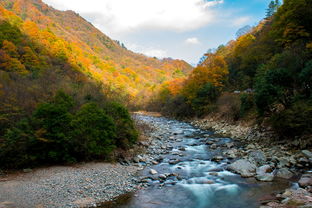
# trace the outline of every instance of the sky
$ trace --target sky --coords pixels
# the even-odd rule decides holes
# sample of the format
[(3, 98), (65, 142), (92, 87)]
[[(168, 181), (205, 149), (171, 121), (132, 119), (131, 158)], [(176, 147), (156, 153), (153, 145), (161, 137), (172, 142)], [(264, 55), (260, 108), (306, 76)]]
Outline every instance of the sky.
[(127, 48), (135, 52), (142, 53), (148, 56), (161, 58), (168, 57), (184, 60), (191, 64), (196, 64), (204, 53), (209, 49), (217, 48), (220, 44), (225, 44), (229, 41), (235, 38), (235, 33), (242, 27), (247, 25), (254, 26), (265, 17), (265, 12), (270, 0), (86, 0), (42, 0), (47, 4), (59, 10), (72, 10), (78, 13), (111, 38), (124, 43)]

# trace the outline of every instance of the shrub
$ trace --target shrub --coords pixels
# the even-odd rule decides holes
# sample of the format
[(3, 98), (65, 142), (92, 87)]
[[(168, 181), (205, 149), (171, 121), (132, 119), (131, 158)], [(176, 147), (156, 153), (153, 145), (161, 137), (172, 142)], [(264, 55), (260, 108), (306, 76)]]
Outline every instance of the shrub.
[(254, 104), (254, 101), (253, 96), (254, 95), (245, 93), (241, 95), (240, 98), (241, 103), (240, 108), (240, 117), (244, 117), (249, 110), (253, 108)]
[(293, 91), (292, 87), (294, 82), (291, 73), (287, 69), (281, 68), (280, 69), (268, 70), (263, 75), (259, 76), (256, 82), (255, 88), (256, 88), (255, 98), (255, 102), (257, 106), (258, 112), (262, 115), (266, 112), (273, 112), (275, 104), (282, 104), (286, 109), (290, 104), (293, 97)]
[(240, 99), (239, 95), (231, 93), (223, 93), (218, 99), (216, 103), (218, 109), (217, 110), (221, 117), (229, 121), (235, 121), (239, 119), (240, 115)]
[(74, 149), (74, 153), (76, 158), (83, 159), (101, 159), (106, 157), (114, 148), (114, 140), (116, 136), (116, 128), (114, 123), (111, 117), (110, 117), (101, 109), (94, 103), (88, 103), (83, 105), (73, 118), (71, 122), (72, 132), (72, 140), (70, 141), (71, 145)]
[(305, 67), (301, 72), (299, 75), (300, 82), (302, 83), (303, 93), (304, 94), (306, 98), (311, 98), (312, 94), (312, 60), (308, 62)]
[(201, 87), (197, 93), (195, 98), (191, 101), (197, 116), (202, 116), (212, 112), (212, 111), (216, 110), (215, 102), (219, 96), (220, 94), (220, 92), (217, 87), (213, 86), (211, 83), (207, 83), (202, 88)]
[(312, 134), (312, 107), (311, 103), (303, 102), (297, 102), (290, 108), (278, 113), (276, 113), (272, 116), (270, 120), (274, 129), (281, 137), (286, 138), (293, 138), (293, 140), (295, 136), (309, 135)]
[(138, 135), (130, 115), (126, 108), (117, 103), (109, 103), (105, 106), (105, 110), (95, 103), (90, 102), (82, 105), (79, 109), (80, 104), (76, 103), (72, 97), (62, 92), (58, 92), (50, 102), (43, 103), (38, 105), (36, 110), (27, 118), (23, 118), (13, 126), (7, 129), (2, 141), (0, 139), (0, 167), (11, 168), (17, 168), (41, 165), (46, 164), (69, 163), (80, 161), (99, 159), (107, 159), (116, 146), (125, 148), (131, 146), (137, 139)]
[(184, 96), (180, 95), (179, 95), (168, 99), (162, 106), (161, 110), (162, 114), (178, 118), (192, 117), (195, 113), (191, 105), (191, 104), (188, 103), (186, 98)]
[(74, 106), (73, 98), (63, 92), (58, 92), (57, 94), (51, 102), (47, 103), (40, 104), (33, 114), (33, 120), (32, 124), (35, 132), (35, 137), (42, 145), (39, 151), (42, 159), (47, 161), (54, 162), (65, 162), (70, 159), (69, 152), (69, 142), (71, 139), (70, 134), (72, 129), (71, 128), (70, 123), (72, 119), (72, 115), (70, 111)]
[(116, 126), (116, 143), (117, 147), (125, 148), (125, 149), (130, 147), (137, 141), (138, 137), (138, 133), (136, 129), (133, 121), (127, 109), (122, 105), (118, 103), (114, 102), (110, 102), (105, 105), (105, 112), (112, 117)]

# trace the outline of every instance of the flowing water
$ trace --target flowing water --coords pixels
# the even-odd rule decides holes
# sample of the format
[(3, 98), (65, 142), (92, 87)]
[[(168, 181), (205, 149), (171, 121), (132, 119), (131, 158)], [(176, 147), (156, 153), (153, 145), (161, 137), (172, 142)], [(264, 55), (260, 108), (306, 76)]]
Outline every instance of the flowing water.
[[(151, 125), (158, 127), (162, 131), (153, 133), (154, 136), (161, 135), (161, 136), (171, 138), (170, 143), (172, 147), (170, 151), (162, 155), (163, 159), (161, 163), (146, 168), (139, 174), (142, 176), (149, 176), (154, 179), (148, 181), (150, 185), (148, 188), (129, 194), (122, 196), (115, 201), (101, 207), (114, 208), (252, 208), (261, 206), (259, 200), (266, 198), (271, 194), (275, 194), (290, 186), (289, 181), (257, 182), (254, 178), (245, 179), (226, 170), (226, 166), (230, 161), (224, 159), (218, 163), (211, 160), (214, 155), (220, 155), (222, 151), (226, 149), (223, 144), (233, 141), (229, 138), (221, 138), (217, 137), (210, 131), (204, 131), (194, 127), (187, 123), (158, 117), (144, 116), (139, 115), (137, 118)], [(160, 181), (149, 173), (150, 168), (157, 170), (158, 174), (176, 173), (180, 176), (171, 176), (162, 181)], [(217, 143), (219, 148), (214, 150), (209, 148), (207, 144), (209, 140)], [(175, 164), (168, 164), (171, 159), (177, 159), (179, 162)]]

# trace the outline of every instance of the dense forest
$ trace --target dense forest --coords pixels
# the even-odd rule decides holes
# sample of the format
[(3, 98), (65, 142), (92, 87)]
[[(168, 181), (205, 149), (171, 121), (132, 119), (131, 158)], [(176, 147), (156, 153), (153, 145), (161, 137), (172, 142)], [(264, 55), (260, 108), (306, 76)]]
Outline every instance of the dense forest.
[(311, 98), (312, 76), (312, 0), (285, 0), (283, 4), (276, 0), (271, 2), (267, 10), (266, 18), (253, 28), (244, 28), (238, 32), (238, 38), (224, 45), (219, 46), (215, 51), (209, 51), (201, 60), (199, 64), (188, 77), (165, 82), (158, 94), (150, 103), (149, 107), (171, 116), (180, 117), (190, 117), (195, 116), (202, 117), (212, 114), (216, 114), (231, 121), (244, 120), (252, 120), (272, 127), (280, 138), (291, 139), (300, 137), (311, 138), (312, 128), (312, 102)]
[(230, 121), (251, 120), (272, 127), (281, 139), (311, 138), (312, 128), (312, 101), (311, 97), (312, 77), (312, 0), (285, 0), (283, 4), (276, 0), (271, 2), (267, 10), (267, 16), (256, 26), (252, 28), (247, 26), (238, 31), (237, 39), (208, 52), (203, 57), (195, 69), (182, 60), (152, 58), (127, 50), (124, 44), (110, 39), (73, 11), (58, 11), (38, 0), (0, 0), (0, 166), (7, 168), (19, 168), (47, 164), (64, 163), (100, 159), (109, 159), (111, 154), (116, 148), (127, 149), (133, 146), (139, 136), (128, 110), (144, 109), (162, 112), (165, 115), (182, 118), (189, 117), (203, 117), (209, 115), (217, 115)]
[(74, 12), (68, 11), (63, 12), (53, 9), (39, 0), (0, 0), (0, 164), (1, 168), (18, 168), (49, 164), (69, 163), (101, 159), (110, 159), (112, 153), (116, 148), (125, 150), (133, 146), (138, 138), (138, 134), (127, 108), (135, 109), (155, 90), (159, 84), (174, 77), (183, 77), (193, 68), (184, 61), (169, 59), (161, 60), (140, 55), (127, 50), (124, 45), (110, 39)]

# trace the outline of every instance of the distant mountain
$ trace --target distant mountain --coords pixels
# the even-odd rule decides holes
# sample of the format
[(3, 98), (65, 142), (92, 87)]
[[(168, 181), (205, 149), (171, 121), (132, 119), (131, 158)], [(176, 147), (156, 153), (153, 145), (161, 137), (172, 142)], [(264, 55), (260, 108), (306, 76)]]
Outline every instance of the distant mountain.
[[(71, 67), (94, 79), (127, 96), (131, 102), (138, 104), (144, 102), (145, 97), (151, 96), (152, 92), (162, 83), (176, 78), (185, 76), (192, 70), (192, 66), (182, 60), (165, 59), (161, 60), (149, 57), (129, 51), (118, 42), (111, 39), (91, 24), (76, 13), (72, 11), (59, 11), (47, 5), (40, 0), (0, 0), (0, 7), (2, 7), (0, 15), (1, 20), (10, 22), (17, 27), (31, 39), (59, 58), (67, 61)], [(10, 18), (16, 19), (12, 22)], [(16, 14), (19, 18), (14, 17)], [(26, 66), (26, 70), (30, 71)], [(14, 23), (15, 20), (18, 24)]]

